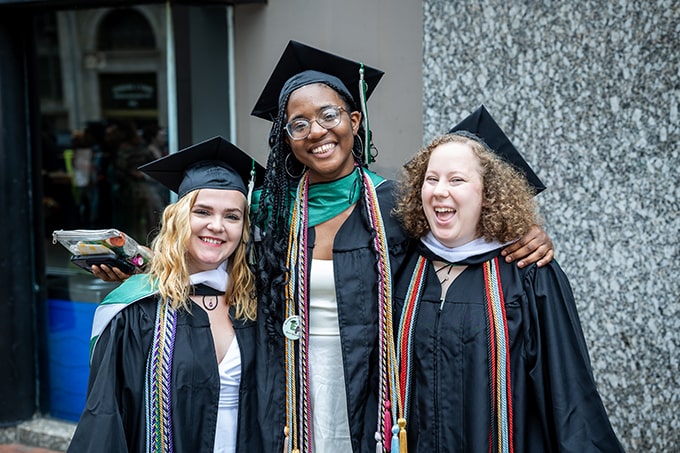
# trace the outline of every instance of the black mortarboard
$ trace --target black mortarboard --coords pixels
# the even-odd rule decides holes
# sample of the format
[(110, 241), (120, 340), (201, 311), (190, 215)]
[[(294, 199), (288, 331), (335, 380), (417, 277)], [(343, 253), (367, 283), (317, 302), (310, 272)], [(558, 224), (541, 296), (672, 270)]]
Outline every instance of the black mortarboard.
[[(281, 56), (252, 111), (252, 115), (271, 121), (275, 121), (279, 107), (279, 99), (284, 87), (290, 92), (299, 87), (316, 82), (323, 82), (335, 86), (339, 80), (343, 86), (337, 87), (342, 91), (348, 91), (357, 107), (360, 106), (359, 84), (361, 63), (350, 60), (291, 40)], [(364, 80), (366, 84), (366, 100), (370, 95), (385, 72), (364, 65)], [(290, 80), (293, 76), (298, 76), (298, 80)]]
[(180, 198), (194, 190), (208, 188), (227, 190), (237, 190), (248, 196), (248, 185), (251, 178), (251, 170), (255, 170), (255, 186), (260, 185), (264, 177), (264, 168), (246, 153), (219, 135), (212, 138), (188, 147), (139, 167), (140, 170), (178, 194)]
[(489, 148), (504, 160), (511, 164), (524, 174), (536, 195), (546, 188), (541, 181), (498, 125), (483, 105), (450, 130), (449, 133), (453, 133), (461, 131), (466, 131), (481, 139)]

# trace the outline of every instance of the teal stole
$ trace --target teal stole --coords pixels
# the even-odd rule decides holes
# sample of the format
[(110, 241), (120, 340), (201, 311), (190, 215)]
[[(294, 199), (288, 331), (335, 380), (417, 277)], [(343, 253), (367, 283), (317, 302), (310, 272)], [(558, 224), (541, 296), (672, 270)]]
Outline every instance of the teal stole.
[[(320, 224), (335, 217), (356, 203), (360, 197), (362, 184), (361, 173), (358, 167), (353, 172), (335, 181), (310, 184), (308, 196), (308, 227), (312, 227)], [(384, 178), (364, 168), (363, 172), (370, 177), (375, 187), (383, 182)], [(251, 212), (255, 212), (258, 208), (261, 194), (261, 190), (256, 190), (253, 194), (251, 205)], [(289, 195), (292, 201), (296, 196), (297, 184), (289, 189)], [(295, 203), (291, 203), (291, 214)]]
[[(171, 376), (177, 317), (177, 312), (158, 298), (153, 340), (147, 359), (145, 374), (144, 405), (146, 424), (146, 453), (174, 453), (173, 439), (171, 402), (172, 389)], [(90, 342), (90, 361), (96, 344), (101, 334), (115, 316), (128, 306), (143, 299), (157, 294), (157, 283), (147, 274), (138, 274), (132, 276), (106, 296), (96, 309)]]

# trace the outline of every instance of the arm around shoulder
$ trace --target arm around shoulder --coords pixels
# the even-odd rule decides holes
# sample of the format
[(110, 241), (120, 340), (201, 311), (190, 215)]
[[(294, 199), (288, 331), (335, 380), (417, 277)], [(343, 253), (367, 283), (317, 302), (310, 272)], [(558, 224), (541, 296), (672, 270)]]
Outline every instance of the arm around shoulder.
[(535, 225), (530, 228), (528, 232), (518, 240), (502, 250), (502, 256), (504, 256), (506, 262), (510, 262), (517, 261), (517, 266), (522, 268), (534, 263), (539, 267), (544, 266), (552, 261), (554, 257), (554, 249), (552, 241), (545, 231), (539, 225)]

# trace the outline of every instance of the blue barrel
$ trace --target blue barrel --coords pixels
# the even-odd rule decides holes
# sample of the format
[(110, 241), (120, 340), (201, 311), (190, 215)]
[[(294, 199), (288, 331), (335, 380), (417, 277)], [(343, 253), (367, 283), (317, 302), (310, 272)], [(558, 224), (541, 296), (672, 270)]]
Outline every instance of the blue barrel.
[(93, 317), (97, 305), (117, 284), (104, 282), (89, 275), (71, 275), (71, 276), (48, 279), (48, 361), (50, 414), (54, 417), (77, 422), (85, 404), (89, 371), (89, 342)]

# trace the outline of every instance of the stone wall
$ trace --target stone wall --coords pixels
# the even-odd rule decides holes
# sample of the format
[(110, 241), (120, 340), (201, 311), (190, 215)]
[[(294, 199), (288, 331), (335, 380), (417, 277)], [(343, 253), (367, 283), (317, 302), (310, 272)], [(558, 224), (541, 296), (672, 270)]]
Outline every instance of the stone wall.
[(483, 102), (549, 188), (539, 198), (546, 228), (555, 243), (557, 259), (571, 280), (589, 348), (596, 380), (613, 425), (627, 452), (668, 452), (680, 447), (680, 383), (678, 351), (680, 344), (680, 281), (678, 260), (680, 225), (680, 118), (680, 3), (669, 0), (641, 1), (476, 1), (424, 0), (424, 119), (425, 141), (447, 130)]

